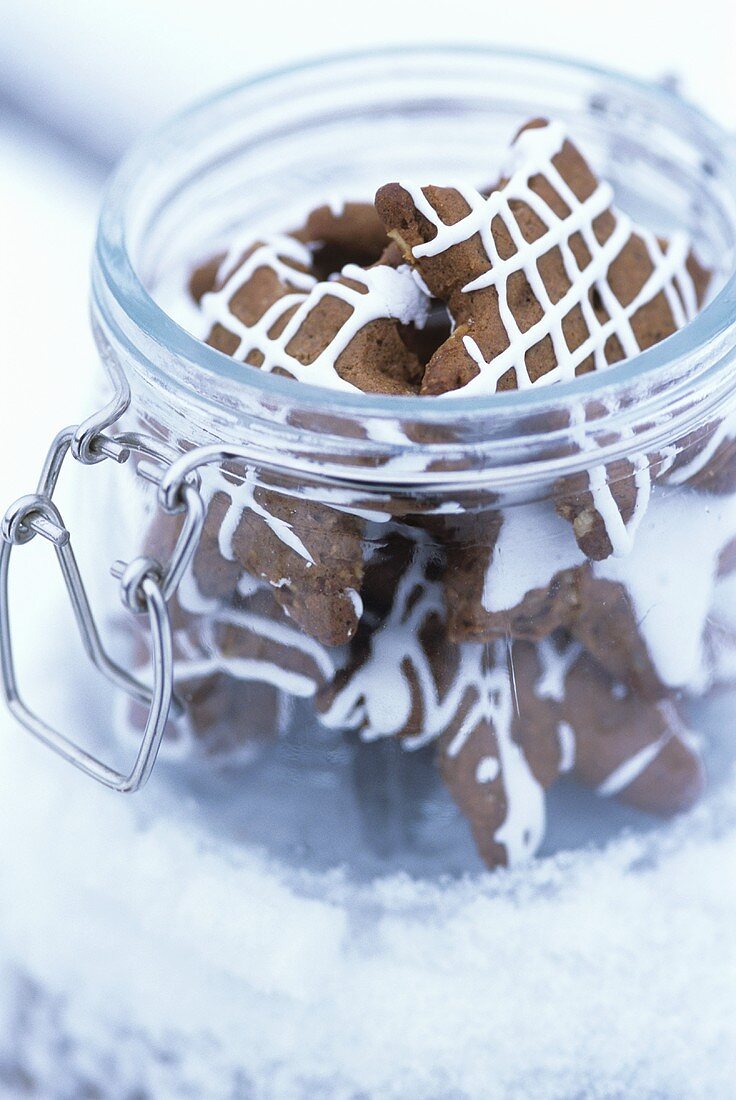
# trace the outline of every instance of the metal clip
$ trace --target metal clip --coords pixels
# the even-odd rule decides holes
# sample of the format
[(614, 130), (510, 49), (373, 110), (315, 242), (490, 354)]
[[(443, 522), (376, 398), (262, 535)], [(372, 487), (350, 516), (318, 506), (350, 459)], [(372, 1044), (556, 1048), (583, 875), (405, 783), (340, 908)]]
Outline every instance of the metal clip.
[[(112, 402), (95, 417), (59, 433), (48, 451), (36, 493), (20, 498), (7, 512), (2, 523), (2, 545), (0, 549), (0, 669), (4, 694), (10, 710), (33, 735), (81, 771), (110, 788), (122, 792), (135, 792), (145, 784), (154, 766), (170, 711), (182, 709), (173, 694), (174, 671), (171, 627), (167, 602), (173, 595), (195, 551), (204, 521), (205, 507), (195, 478), (181, 484), (178, 496), (165, 508), (169, 513), (185, 512), (183, 526), (167, 568), (152, 559), (138, 558), (128, 564), (115, 562), (111, 572), (120, 579), (123, 604), (132, 612), (148, 614), (151, 637), (152, 688), (136, 679), (111, 659), (102, 645), (71, 543), (69, 533), (52, 498), (65, 457), (70, 450), (78, 461), (89, 465), (109, 458), (124, 464), (134, 451), (168, 465), (168, 457), (156, 443), (134, 435), (111, 437), (103, 433), (128, 405), (119, 390)], [(12, 549), (30, 542), (37, 534), (53, 544), (86, 652), (95, 666), (115, 685), (150, 708), (135, 763), (128, 774), (114, 770), (48, 724), (26, 705), (19, 693), (13, 653), (8, 593), (9, 568)]]

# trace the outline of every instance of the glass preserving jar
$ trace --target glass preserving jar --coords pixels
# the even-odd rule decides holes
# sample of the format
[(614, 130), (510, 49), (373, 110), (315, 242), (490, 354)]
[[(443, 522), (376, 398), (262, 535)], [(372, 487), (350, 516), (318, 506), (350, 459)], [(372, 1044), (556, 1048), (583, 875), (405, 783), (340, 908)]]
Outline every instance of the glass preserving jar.
[[(212, 839), (264, 851), (316, 884), (320, 873), (342, 867), (350, 882), (403, 871), (433, 889), (445, 878), (609, 838), (625, 825), (651, 829), (658, 814), (688, 808), (729, 755), (722, 701), (736, 674), (736, 382), (736, 286), (732, 274), (736, 232), (736, 177), (732, 146), (717, 126), (666, 90), (582, 66), (503, 52), (441, 48), (360, 55), (284, 71), (227, 92), (175, 120), (129, 155), (112, 180), (103, 207), (91, 278), (94, 335), (115, 397), (106, 410), (55, 446), (48, 490), (67, 447), (83, 462), (103, 462), (106, 476), (93, 506), (111, 516), (101, 547), (122, 579), (124, 605), (107, 592), (99, 629), (126, 637), (126, 671), (106, 669), (122, 688), (114, 729), (94, 747), (106, 761), (148, 739), (131, 775), (98, 764), (45, 727), (33, 731), (112, 787), (131, 789), (145, 781), (159, 752), (156, 789), (162, 810), (183, 800)], [(361, 198), (396, 177), (488, 178), (517, 125), (540, 113), (566, 121), (628, 213), (660, 232), (687, 229), (714, 275), (714, 292), (699, 316), (666, 341), (604, 371), (551, 387), (447, 401), (326, 391), (235, 362), (188, 334), (181, 290), (193, 263), (216, 253), (235, 233), (283, 230), (331, 194)], [(18, 544), (29, 529), (52, 538), (62, 519), (36, 499), (7, 529)], [(73, 575), (72, 591), (83, 619), (88, 606)], [(616, 504), (628, 493), (635, 501), (625, 519)], [(590, 529), (611, 546), (591, 548)]]
[[(447, 784), (471, 819), (477, 844), (489, 864), (515, 862), (536, 851), (544, 836), (544, 789), (568, 770), (600, 794), (619, 794), (645, 812), (684, 808), (701, 791), (703, 770), (691, 754), (690, 715), (729, 674), (732, 645), (728, 600), (731, 540), (736, 536), (736, 445), (732, 439), (732, 265), (735, 215), (729, 153), (715, 127), (666, 91), (539, 59), (450, 50), (366, 56), (291, 71), (233, 90), (178, 119), (131, 155), (112, 180), (102, 212), (93, 273), (93, 325), (101, 357), (117, 389), (113, 409), (81, 430), (79, 452), (113, 420), (118, 452), (132, 441), (133, 458), (112, 478), (110, 559), (120, 556), (120, 532), (130, 532), (129, 556), (144, 555), (122, 581), (129, 609), (109, 612), (118, 621), (149, 604), (142, 582), (151, 561), (170, 571), (163, 586), (173, 630), (174, 709), (162, 752), (214, 813), (282, 853), (307, 848), (318, 863), (452, 870), (475, 865), (465, 826), (435, 778), (434, 743)], [(184, 287), (193, 263), (216, 252), (235, 234), (283, 229), (330, 194), (366, 197), (388, 177), (489, 176), (510, 133), (528, 116), (542, 112), (568, 123), (628, 211), (663, 232), (684, 227), (715, 274), (712, 302), (685, 330), (618, 366), (552, 387), (446, 401), (327, 391), (238, 364), (192, 337), (166, 311), (187, 322)], [(143, 681), (151, 652), (145, 625), (131, 631), (129, 660)], [(172, 565), (186, 488), (192, 500), (177, 556), (196, 541), (191, 569)], [(141, 704), (121, 707), (120, 726), (132, 733), (146, 717)], [(276, 835), (260, 800), (291, 807)], [(157, 489), (164, 467), (185, 454), (165, 487)], [(619, 502), (636, 497), (626, 517)]]

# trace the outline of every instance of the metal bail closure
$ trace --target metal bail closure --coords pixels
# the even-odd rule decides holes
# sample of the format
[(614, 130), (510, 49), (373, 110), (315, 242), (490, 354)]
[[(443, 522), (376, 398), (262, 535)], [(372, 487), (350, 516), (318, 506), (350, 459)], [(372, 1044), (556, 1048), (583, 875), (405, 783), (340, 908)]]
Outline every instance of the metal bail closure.
[[(147, 613), (150, 626), (152, 658), (152, 688), (138, 681), (111, 659), (102, 645), (71, 543), (58, 509), (51, 499), (61, 465), (73, 439), (73, 432), (66, 428), (53, 443), (46, 462), (37, 493), (20, 499), (8, 511), (3, 519), (0, 553), (0, 668), (4, 693), (9, 709), (32, 734), (51, 749), (90, 777), (119, 792), (131, 793), (141, 788), (149, 777), (157, 757), (173, 698), (173, 660), (171, 627), (164, 589), (172, 587), (171, 569), (163, 575), (158, 563), (141, 559), (131, 563), (126, 572), (129, 598), (136, 611)], [(53, 544), (85, 649), (92, 662), (111, 682), (150, 707), (137, 758), (129, 774), (117, 772), (49, 725), (26, 705), (19, 692), (13, 653), (8, 594), (9, 564), (14, 547), (28, 543), (36, 534)]]

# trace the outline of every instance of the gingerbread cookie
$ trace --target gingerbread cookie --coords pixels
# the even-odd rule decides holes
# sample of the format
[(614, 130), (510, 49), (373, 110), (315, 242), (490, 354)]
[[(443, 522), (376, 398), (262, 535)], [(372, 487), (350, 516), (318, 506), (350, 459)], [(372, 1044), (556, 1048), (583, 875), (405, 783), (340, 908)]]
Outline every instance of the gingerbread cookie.
[(274, 606), (269, 593), (262, 588), (211, 620), (204, 643), (218, 661), (218, 668), (239, 681), (255, 680), (270, 684), (280, 692), (291, 697), (311, 698), (334, 674), (334, 661), (325, 647), (296, 627), (284, 613)]
[(320, 282), (311, 271), (311, 254), (306, 247), (292, 237), (272, 237), (251, 247), (239, 259), (230, 254), (222, 262), (213, 290), (202, 296), (199, 304), (205, 321), (209, 324), (207, 342), (232, 357), (268, 371), (280, 371), (300, 381), (329, 388), (405, 394), (418, 392), (423, 366), (400, 337), (400, 325), (423, 326), (428, 310), (428, 299), (406, 265), (395, 267), (387, 261), (366, 269), (350, 263), (336, 279)]
[[(361, 519), (326, 505), (256, 485), (252, 471), (246, 470), (239, 476), (219, 477), (208, 509), (218, 536), (211, 550), (221, 577), (229, 577), (231, 569), (267, 584), (276, 603), (309, 635), (326, 645), (341, 645), (353, 638), (362, 613), (361, 589), (363, 573), (363, 523)], [(199, 586), (208, 585), (209, 568), (199, 556), (194, 564)], [(196, 569), (200, 565), (205, 566), (205, 578)]]
[[(264, 369), (282, 370), (304, 380), (323, 381), (329, 376), (331, 386), (410, 393), (417, 389), (422, 365), (401, 336), (407, 325), (421, 326), (429, 306), (408, 270), (393, 267), (390, 253), (370, 271), (349, 266), (337, 280), (320, 284), (308, 269), (311, 254), (299, 243), (286, 237), (256, 246), (231, 270), (226, 259), (215, 292), (204, 296), (200, 306), (211, 322), (209, 342)], [(251, 574), (266, 579), (274, 588), (275, 599), (310, 633), (327, 644), (342, 644), (354, 634), (360, 613), (363, 523), (346, 512), (259, 487), (253, 487), (227, 551)], [(219, 497), (212, 503), (221, 508)]]
[(613, 679), (585, 653), (581, 652), (567, 674), (561, 708), (569, 739), (570, 773), (604, 797), (615, 797), (643, 811), (665, 815), (689, 808), (704, 791), (705, 774), (695, 740), (685, 724), (672, 697), (647, 702)]
[(529, 590), (516, 605), (510, 608), (494, 610), (489, 608), (490, 594), (487, 590), (490, 563), (493, 557), (493, 547), (471, 547), (448, 554), (448, 563), (445, 575), (445, 597), (450, 637), (455, 641), (488, 641), (498, 637), (508, 636), (514, 639), (538, 640), (570, 622), (577, 608), (578, 597), (575, 570), (566, 569), (554, 574), (550, 582), (544, 586)]
[(241, 565), (237, 560), (226, 558), (221, 551), (221, 535), (231, 502), (225, 493), (215, 493), (208, 506), (202, 531), (192, 564), (192, 575), (200, 598), (206, 600), (212, 599), (230, 601), (236, 594), (243, 572)]
[[(186, 613), (174, 598), (169, 605), (173, 628), (174, 688), (177, 705), (171, 712), (166, 725), (162, 752), (182, 759), (200, 755), (231, 760), (234, 756), (250, 755), (257, 746), (275, 737), (282, 724), (283, 709), (276, 691), (268, 684), (255, 678), (238, 681), (222, 668), (205, 642), (206, 625)], [(145, 680), (149, 676), (150, 658), (147, 639), (136, 633), (133, 641), (135, 674)], [(148, 709), (136, 700), (128, 704), (126, 724), (137, 730), (144, 726)]]
[[(231, 271), (230, 260), (224, 261), (215, 291), (202, 297), (201, 309), (211, 323), (208, 342), (263, 369), (281, 370), (300, 378), (341, 387), (411, 392), (417, 389), (422, 365), (401, 337), (400, 325), (421, 324), (426, 313), (425, 297), (407, 269), (396, 269), (386, 261), (367, 271), (350, 265), (336, 281), (319, 284), (309, 270), (310, 252), (290, 237), (254, 246)], [(352, 514), (248, 483), (253, 474), (246, 472), (239, 489), (227, 490), (231, 497), (239, 496), (244, 507), (223, 555), (239, 562), (246, 572), (268, 581), (278, 602), (305, 630), (328, 645), (342, 644), (354, 634), (360, 614), (363, 523)], [(218, 493), (211, 504), (221, 511), (225, 506)]]
[(592, 569), (585, 567), (576, 571), (575, 586), (575, 608), (567, 623), (569, 630), (614, 679), (625, 684), (643, 699), (656, 699), (667, 693), (640, 630), (636, 614), (625, 586), (595, 575)]
[[(435, 352), (423, 375), (423, 394), (488, 393), (564, 381), (632, 355), (659, 342), (693, 317), (702, 301), (709, 278), (681, 234), (665, 243), (613, 208), (611, 187), (598, 181), (560, 125), (537, 120), (527, 125), (515, 139), (508, 173), (487, 197), (472, 188), (389, 184), (379, 190), (375, 203), (390, 236), (398, 243), (406, 260), (414, 264), (431, 293), (446, 302), (456, 327), (450, 339)], [(649, 494), (649, 462), (645, 457), (637, 462), (621, 461), (607, 467), (593, 463), (589, 470), (563, 482), (559, 488), (559, 512), (572, 523), (582, 550), (595, 561), (626, 550), (630, 540), (627, 528)]]
[(357, 639), (347, 663), (315, 700), (321, 721), (328, 726), (359, 731), (365, 741), (387, 736), (397, 738), (410, 749), (438, 740), (448, 761), (459, 757), (465, 764), (481, 745), (493, 766), (494, 820), (492, 843), (483, 855), (492, 864), (518, 860), (532, 854), (541, 839), (544, 820), (542, 790), (533, 768), (545, 777), (554, 770), (545, 759), (548, 746), (540, 740), (540, 751), (534, 764), (527, 760), (512, 735), (513, 696), (505, 664), (501, 667), (502, 641), (489, 658), (489, 647), (478, 645), (454, 646), (446, 637), (441, 586), (434, 580), (431, 559), (420, 551), (399, 581), (391, 610), (380, 624)]
[[(562, 627), (574, 635), (610, 674), (646, 698), (656, 699), (666, 692), (640, 628), (637, 614), (624, 584), (596, 575), (594, 568), (580, 557), (580, 564), (564, 565), (568, 558), (554, 523), (546, 522), (538, 507), (531, 506), (527, 516), (522, 509), (509, 516), (494, 547), (472, 546), (448, 554), (444, 577), (448, 631), (453, 641), (491, 641), (502, 636), (515, 640), (541, 641)], [(538, 584), (546, 569), (551, 580)]]
[(555, 503), (559, 514), (571, 523), (577, 543), (587, 558), (593, 561), (602, 561), (614, 554), (624, 555), (631, 549), (637, 523), (647, 506), (650, 494), (651, 478), (649, 459), (644, 457), (638, 461), (622, 459), (598, 465), (559, 480), (555, 488), (556, 496)]
[[(453, 641), (490, 641), (502, 636), (533, 641), (547, 636), (557, 628), (567, 625), (577, 608), (576, 570), (586, 562), (570, 536), (569, 527), (559, 519), (551, 503), (515, 504), (503, 509), (479, 511), (474, 518), (475, 529), (471, 535), (448, 544), (445, 559), (444, 585), (448, 630)], [(470, 531), (466, 523), (462, 533)]]
[(694, 316), (709, 280), (683, 236), (664, 243), (613, 208), (611, 187), (598, 181), (560, 124), (537, 120), (522, 128), (512, 147), (508, 173), (487, 197), (472, 188), (389, 184), (377, 191), (376, 207), (390, 236), (398, 243), (406, 260), (415, 265), (432, 295), (446, 302), (456, 326), (450, 346), (441, 348), (427, 368), (422, 388), (424, 393), (445, 393), (465, 386), (468, 393), (487, 393), (568, 379), (634, 354), (663, 339)]

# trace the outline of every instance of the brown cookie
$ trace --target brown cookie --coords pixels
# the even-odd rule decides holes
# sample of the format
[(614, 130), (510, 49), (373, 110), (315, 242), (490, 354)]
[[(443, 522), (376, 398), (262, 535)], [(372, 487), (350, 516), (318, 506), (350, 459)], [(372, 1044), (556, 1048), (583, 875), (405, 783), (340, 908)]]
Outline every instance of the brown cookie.
[[(487, 197), (471, 188), (390, 184), (378, 190), (376, 205), (390, 236), (398, 243), (406, 260), (414, 264), (432, 294), (446, 303), (456, 326), (452, 336), (435, 352), (425, 371), (421, 393), (438, 395), (467, 386), (469, 392), (485, 393), (565, 380), (628, 357), (659, 342), (696, 314), (710, 279), (680, 236), (669, 243), (632, 224), (625, 215), (613, 209), (611, 188), (600, 182), (558, 124), (536, 120), (522, 129), (513, 146), (510, 172)], [(625, 551), (630, 541), (629, 523), (649, 497), (649, 460), (645, 458), (592, 467), (557, 484), (559, 513), (572, 523), (581, 549), (594, 561)]]
[[(367, 740), (388, 736), (411, 740), (420, 736), (431, 741), (445, 722), (440, 698), (455, 674), (456, 653), (445, 645), (441, 586), (427, 578), (431, 565), (427, 554), (418, 549), (417, 554), (398, 575), (393, 565), (377, 561), (370, 570), (366, 590), (379, 596), (371, 602), (378, 621), (367, 619), (347, 655), (347, 662), (317, 696), (316, 705), (321, 721), (329, 727), (356, 730)], [(381, 590), (384, 584), (396, 585), (388, 600)]]
[(576, 563), (585, 560), (572, 543), (567, 526), (558, 519), (550, 503), (517, 503), (497, 512), (488, 507), (472, 516), (458, 516), (457, 537), (446, 544), (444, 580), (448, 629), (452, 641), (490, 641), (499, 637), (535, 641), (566, 625), (577, 610)]
[(232, 553), (245, 571), (267, 582), (277, 603), (298, 626), (327, 646), (339, 646), (353, 638), (362, 614), (361, 588), (363, 576), (363, 521), (324, 504), (255, 487), (251, 506), (245, 505), (232, 537)]
[(555, 630), (568, 624), (577, 609), (576, 570), (563, 570), (555, 574), (547, 586), (529, 590), (517, 605), (509, 609), (493, 611), (484, 606), (489, 564), (493, 551), (485, 547), (470, 547), (462, 551), (458, 549), (448, 555), (448, 565), (445, 577), (445, 595), (449, 635), (453, 641), (490, 641), (498, 637), (535, 641), (547, 636)]
[(628, 458), (613, 461), (561, 479), (555, 485), (555, 505), (559, 515), (571, 523), (578, 544), (587, 558), (596, 561), (604, 560), (616, 552), (625, 552), (630, 548), (632, 536), (629, 526), (636, 513), (638, 503), (648, 495), (650, 475), (648, 462), (644, 461), (637, 467)]
[(626, 685), (642, 698), (655, 700), (667, 693), (654, 665), (643, 637), (629, 596), (625, 587), (619, 583), (595, 576), (590, 568), (582, 568), (576, 572), (576, 607), (568, 622), (570, 632), (615, 680)]
[(350, 263), (336, 279), (319, 283), (310, 268), (311, 256), (307, 248), (292, 237), (274, 238), (255, 244), (233, 263), (229, 257), (223, 262), (213, 290), (202, 297), (199, 306), (210, 325), (207, 342), (230, 356), (265, 370), (282, 372), (304, 382), (332, 388), (403, 394), (418, 393), (423, 366), (401, 338), (401, 325), (423, 326), (429, 303), (408, 269), (384, 261), (366, 269)]
[[(510, 805), (509, 766), (504, 767), (497, 730), (505, 726), (497, 711), (494, 723), (486, 719), (467, 729), (460, 745), (457, 733), (450, 731), (441, 737), (438, 746), (441, 771), (457, 803), (468, 818), (481, 855), (491, 867), (525, 853), (523, 828), (530, 829), (540, 840), (539, 821), (543, 812), (539, 791), (549, 787), (559, 775), (568, 773), (605, 797), (615, 797), (649, 813), (670, 814), (690, 807), (702, 792), (705, 780), (702, 763), (689, 733), (671, 699), (644, 702), (609, 676), (578, 644), (559, 633), (538, 647), (519, 641), (506, 649), (496, 644), (496, 691), (501, 691), (506, 676), (513, 683), (515, 704), (505, 752), (513, 745), (516, 769), (522, 756), (529, 769), (514, 796), (526, 799), (526, 814)], [(528, 783), (531, 776), (538, 785), (538, 790)], [(508, 840), (515, 836), (517, 841), (509, 849)], [(514, 820), (520, 823), (515, 830), (508, 825)]]
[(286, 696), (311, 698), (323, 684), (330, 681), (334, 673), (334, 661), (324, 646), (298, 629), (279, 608), (275, 607), (268, 591), (263, 588), (212, 620), (207, 633), (207, 645), (218, 661), (221, 669), (232, 678), (243, 681), (252, 680), (269, 684)]
[[(442, 772), (465, 813), (469, 815), (484, 857), (492, 865), (530, 856), (541, 839), (543, 822), (542, 786), (555, 779), (559, 753), (552, 726), (546, 739), (540, 736), (532, 748), (532, 759), (526, 758), (514, 736), (514, 682), (509, 670), (507, 643), (454, 645), (448, 638), (443, 619), (442, 587), (432, 578), (433, 566), (430, 555), (420, 550), (399, 580), (391, 609), (374, 628), (364, 629), (351, 648), (347, 663), (315, 700), (321, 721), (330, 727), (357, 730), (365, 740), (394, 736), (412, 750), (437, 740)], [(551, 712), (546, 701), (528, 699), (536, 720)], [(466, 785), (466, 777), (472, 773), (474, 783), (482, 783), (479, 796)], [(462, 791), (468, 792), (469, 804), (463, 802)]]
[(200, 303), (203, 296), (213, 290), (222, 264), (227, 254), (222, 252), (211, 257), (195, 268), (189, 279), (188, 286), (189, 294), (196, 304)]
[(512, 647), (499, 640), (488, 646), (462, 646), (462, 651), (482, 653), (473, 685), (469, 686), (451, 725), (439, 738), (437, 748), (439, 769), (458, 807), (468, 819), (478, 851), (489, 867), (518, 863), (532, 856), (543, 839), (545, 823), (544, 791), (558, 777), (561, 759), (555, 705), (534, 690), (542, 671), (536, 647), (520, 641)]
[(690, 807), (703, 792), (705, 781), (703, 766), (692, 737), (671, 698), (647, 702), (614, 680), (586, 654), (581, 653), (566, 677), (562, 714), (575, 743), (568, 749), (574, 759), (569, 770), (577, 779), (606, 797), (614, 797), (645, 811), (667, 815)]
[[(270, 589), (270, 596), (306, 633), (327, 645), (342, 645), (354, 635), (362, 610), (360, 595), (363, 569), (361, 521), (317, 502), (313, 503), (257, 487), (245, 493), (233, 474), (221, 480), (222, 487), (210, 499), (203, 531), (192, 565), (192, 577), (197, 591), (191, 596), (185, 580), (181, 598), (193, 612), (201, 609), (200, 600), (218, 600), (230, 605), (242, 593), (247, 594), (255, 583), (265, 583)], [(223, 537), (223, 532), (232, 529), (231, 535)]]
[(435, 355), (425, 371), (422, 393), (443, 393), (478, 379), (472, 392), (491, 392), (572, 377), (645, 349), (676, 330), (697, 311), (709, 277), (681, 242), (662, 242), (612, 209), (610, 188), (598, 180), (559, 124), (536, 120), (521, 130), (512, 147), (510, 173), (487, 198), (473, 188), (389, 184), (377, 191), (376, 207), (390, 236), (397, 241), (407, 262), (414, 263), (432, 294), (447, 303), (457, 329), (451, 338)]
[[(406, 270), (402, 274), (385, 262), (367, 272), (353, 267), (333, 283), (319, 283), (307, 269), (310, 257), (304, 246), (287, 237), (255, 245), (237, 262), (224, 261), (214, 293), (203, 296), (202, 311), (213, 320), (209, 341), (224, 351), (260, 367), (296, 373), (304, 366), (360, 388), (408, 392), (417, 389), (421, 365), (403, 342), (386, 287), (409, 293), (414, 304), (424, 297)], [(229, 542), (228, 554), (248, 573), (269, 582), (279, 603), (305, 630), (328, 645), (342, 644), (354, 634), (361, 611), (359, 595), (363, 571), (362, 523), (355, 515), (258, 485), (248, 492), (246, 475), (243, 507)], [(233, 517), (235, 490), (229, 503), (216, 496), (210, 506)], [(399, 303), (398, 312), (407, 323), (414, 314)]]
[[(652, 812), (672, 812), (691, 803), (703, 787), (702, 765), (673, 703), (658, 683), (656, 697), (644, 699), (593, 659), (579, 641), (560, 631), (538, 644), (501, 638), (486, 644), (454, 644), (447, 636), (441, 590), (430, 555), (420, 549), (399, 577), (390, 609), (379, 608), (377, 622), (365, 623), (335, 679), (317, 693), (316, 705), (321, 721), (328, 726), (358, 731), (365, 740), (394, 736), (410, 749), (436, 741), (440, 768), (453, 796), (468, 819), (481, 854), (490, 866), (521, 860), (533, 853), (542, 838), (544, 822), (544, 790), (566, 771), (600, 791)], [(583, 595), (599, 599), (602, 590), (589, 588)]]
[[(259, 324), (282, 298), (294, 303), (300, 302), (317, 282), (311, 268), (311, 256), (303, 245), (289, 237), (270, 237), (241, 248), (237, 243), (219, 263), (212, 287), (199, 298), (198, 304), (205, 320), (211, 323), (206, 343), (227, 354), (258, 367), (263, 357), (258, 348), (258, 340), (261, 333)], [(204, 274), (201, 268), (199, 273), (195, 273), (198, 283), (204, 284)]]
[[(229, 758), (271, 740), (280, 732), (284, 710), (277, 691), (272, 685), (256, 676), (238, 680), (223, 670), (204, 638), (207, 628), (205, 622), (185, 614), (173, 600), (169, 607), (176, 627), (173, 633), (174, 687), (177, 701), (183, 709), (170, 712), (164, 735), (164, 747), (181, 759), (202, 753), (208, 757)], [(146, 638), (137, 635), (135, 643), (134, 673), (147, 680), (150, 657)], [(142, 728), (146, 720), (148, 707), (133, 701), (128, 708), (128, 720), (134, 729)]]
[(202, 532), (192, 563), (192, 573), (199, 595), (205, 599), (216, 599), (231, 600), (236, 593), (238, 584), (242, 577), (243, 569), (238, 561), (225, 558), (220, 549), (220, 533), (231, 503), (225, 493), (215, 493), (209, 503)]

